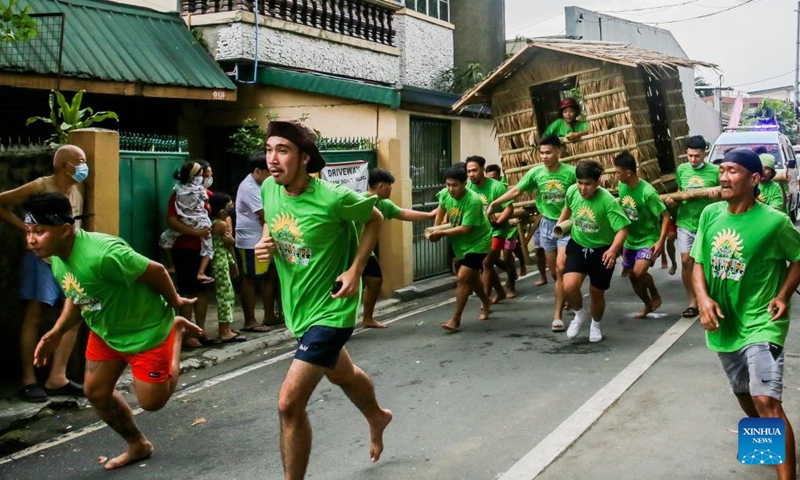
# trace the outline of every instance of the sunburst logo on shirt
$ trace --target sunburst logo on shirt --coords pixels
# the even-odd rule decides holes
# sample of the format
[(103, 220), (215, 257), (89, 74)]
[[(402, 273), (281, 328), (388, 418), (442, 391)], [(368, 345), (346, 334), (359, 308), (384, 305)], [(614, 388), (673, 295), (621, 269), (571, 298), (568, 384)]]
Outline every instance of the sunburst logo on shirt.
[(489, 203), (488, 199), (485, 194), (481, 193), (478, 193), (479, 197), (483, 205), (483, 206), (487, 206)]
[(723, 229), (715, 234), (711, 243), (711, 271), (713, 276), (720, 279), (725, 280), (739, 281), (746, 271), (746, 264), (742, 255), (743, 245), (743, 241), (739, 233), (732, 229)]
[(705, 187), (705, 181), (703, 177), (698, 176), (694, 175), (695, 176), (690, 177), (687, 184), (687, 189), (696, 188), (701, 188)]
[(556, 190), (560, 191), (564, 191), (565, 190), (563, 184), (558, 180), (554, 179), (547, 181), (547, 182), (545, 186), (545, 190), (550, 191)]
[(85, 291), (80, 285), (77, 279), (71, 272), (67, 272), (64, 276), (62, 280), (62, 289), (65, 295), (69, 298), (73, 298), (85, 295)]
[(578, 210), (576, 214), (576, 218), (585, 218), (592, 221), (592, 222), (596, 222), (596, 217), (592, 209), (586, 206), (581, 206)]
[(599, 226), (596, 219), (596, 215), (590, 207), (586, 206), (581, 206), (575, 214), (574, 223), (574, 227), (578, 230), (584, 233), (597, 233), (599, 230)]
[(456, 217), (460, 217), (460, 208), (458, 207), (453, 207), (449, 209), (448, 208), (447, 214), (448, 218)]
[(634, 198), (627, 194), (620, 202), (622, 208), (629, 220), (634, 221), (638, 221), (638, 215), (637, 206)]
[(286, 213), (282, 213), (273, 218), (270, 226), (274, 236), (283, 235), (283, 236), (290, 235), (295, 241), (302, 241), (302, 232), (295, 218)]

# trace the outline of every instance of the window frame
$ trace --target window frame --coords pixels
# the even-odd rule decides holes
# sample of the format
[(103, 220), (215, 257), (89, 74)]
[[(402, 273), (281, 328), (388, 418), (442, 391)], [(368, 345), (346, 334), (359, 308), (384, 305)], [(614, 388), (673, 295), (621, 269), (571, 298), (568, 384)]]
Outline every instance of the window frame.
[[(414, 11), (438, 20), (444, 21), (450, 23), (450, 0), (404, 0), (399, 3), (404, 3), (405, 7)], [(429, 15), (429, 2), (433, 1), (436, 3), (437, 9), (436, 15)], [(442, 4), (446, 5), (447, 18), (442, 18)]]

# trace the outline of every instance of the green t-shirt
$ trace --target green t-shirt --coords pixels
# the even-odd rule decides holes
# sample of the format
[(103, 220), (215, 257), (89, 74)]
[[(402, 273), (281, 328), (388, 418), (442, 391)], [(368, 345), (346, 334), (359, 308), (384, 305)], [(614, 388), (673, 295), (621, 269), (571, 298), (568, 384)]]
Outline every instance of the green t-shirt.
[(656, 190), (647, 181), (641, 180), (635, 189), (629, 189), (624, 182), (619, 182), (619, 200), (623, 210), (630, 222), (624, 248), (635, 250), (652, 247), (659, 239), (661, 232), (661, 215), (667, 209)]
[[(719, 166), (706, 162), (702, 168), (695, 169), (688, 163), (684, 163), (678, 166), (676, 172), (676, 183), (681, 191), (719, 186)], [(716, 201), (711, 199), (700, 198), (696, 199), (685, 200), (679, 204), (676, 222), (677, 226), (691, 232), (696, 232), (698, 228), (698, 222), (703, 209), (710, 204)]]
[(567, 191), (566, 198), (566, 203), (571, 210), (573, 226), (570, 232), (573, 241), (584, 248), (597, 248), (609, 246), (613, 243), (616, 233), (623, 228), (627, 227), (630, 223), (622, 208), (617, 201), (606, 189), (599, 187), (593, 197), (585, 200), (580, 194), (577, 185), (571, 185)]
[(452, 197), (447, 190), (441, 191), (437, 195), (441, 206), (447, 214), (448, 221), (453, 227), (464, 226), (472, 227), (469, 232), (463, 235), (449, 237), (456, 258), (460, 260), (470, 253), (488, 253), (491, 249), (492, 233), (489, 221), (484, 212), (482, 202), (477, 194), (467, 189), (463, 197), (458, 200)]
[(780, 185), (776, 182), (770, 181), (768, 182), (760, 183), (758, 187), (761, 193), (758, 198), (759, 201), (778, 210), (778, 211), (789, 214), (784, 203), (783, 192)]
[(747, 213), (729, 214), (727, 202), (720, 202), (709, 206), (702, 212), (697, 233), (691, 255), (698, 264), (702, 264), (710, 297), (718, 303), (725, 318), (720, 318), (718, 331), (705, 333), (708, 348), (717, 352), (734, 352), (752, 343), (767, 342), (783, 345), (789, 328), (789, 313), (783, 318), (773, 322), (768, 307), (769, 302), (777, 295), (787, 276), (788, 262), (800, 261), (800, 233), (793, 226), (787, 216), (763, 204), (757, 202)]
[(68, 258), (51, 257), (53, 274), (64, 293), (80, 310), (90, 329), (116, 351), (128, 354), (139, 353), (156, 347), (166, 339), (174, 325), (174, 313), (160, 294), (147, 285), (136, 281), (146, 270), (150, 260), (136, 252), (121, 238), (99, 233), (78, 230), (72, 252)]
[[(390, 220), (399, 217), (402, 213), (402, 209), (388, 199), (381, 199), (376, 196), (371, 195), (367, 192), (365, 192), (361, 195), (368, 198), (373, 197), (378, 199), (375, 206), (383, 216), (384, 220)], [(359, 238), (363, 230), (363, 224), (359, 224), (357, 227)], [(374, 250), (370, 256), (376, 256)]]
[[(504, 194), (508, 191), (508, 187), (500, 182), (490, 178), (486, 178), (484, 183), (481, 187), (468, 180), (467, 185), (468, 189), (476, 193), (479, 197), (485, 212), (490, 203)], [(492, 228), (492, 237), (508, 238), (511, 234), (515, 232), (514, 228), (509, 225), (507, 221), (502, 224)], [(493, 213), (501, 213), (507, 206), (511, 204), (511, 200), (497, 207)]]
[(559, 137), (565, 137), (571, 133), (580, 133), (588, 130), (588, 122), (578, 120), (574, 121), (572, 126), (569, 126), (563, 118), (559, 118), (549, 125), (542, 135), (542, 137), (549, 135), (556, 135)]
[(270, 235), (279, 245), (274, 257), (281, 286), (281, 298), (288, 329), (298, 338), (312, 326), (327, 326), (337, 328), (354, 327), (361, 294), (346, 298), (331, 299), (331, 290), (338, 276), (347, 270), (353, 263), (359, 240), (357, 224), (365, 224), (370, 219), (377, 197), (365, 197), (343, 186), (312, 178), (306, 190), (296, 197), (287, 195), (283, 186), (277, 185), (272, 177), (263, 182), (261, 194), (264, 207), (264, 217)]
[(529, 171), (516, 185), (520, 191), (525, 192), (536, 190), (536, 206), (541, 215), (551, 220), (558, 220), (565, 204), (566, 194), (568, 188), (576, 183), (575, 167), (567, 164), (561, 164), (558, 170), (551, 173), (544, 165), (538, 166)]

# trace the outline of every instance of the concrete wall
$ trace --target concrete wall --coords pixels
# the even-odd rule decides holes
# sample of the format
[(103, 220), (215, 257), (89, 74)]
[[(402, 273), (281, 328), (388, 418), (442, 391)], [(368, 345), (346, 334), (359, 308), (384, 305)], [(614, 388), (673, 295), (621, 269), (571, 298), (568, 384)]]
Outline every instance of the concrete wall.
[(418, 13), (408, 9), (403, 9), (395, 17), (394, 26), (397, 32), (395, 40), (397, 47), (401, 50), (400, 65), (400, 84), (432, 89), (437, 78), (443, 71), (454, 68), (454, 54), (453, 25)]
[[(566, 7), (565, 11), (566, 15), (566, 36), (589, 41), (604, 41), (619, 42), (679, 57), (690, 58), (671, 33), (667, 30), (598, 13), (578, 7)], [(684, 101), (687, 107), (687, 119), (691, 134), (702, 133), (711, 143), (720, 134), (719, 114), (709, 109), (696, 95), (694, 89), (694, 71), (687, 68), (680, 68), (680, 75), (683, 91)]]
[(457, 68), (463, 68), (471, 62), (478, 62), (482, 67), (485, 74), (497, 67), (504, 60), (505, 10), (503, 1), (491, 0), (475, 0), (463, 1), (455, 0), (450, 3), (450, 20), (456, 27), (453, 33), (454, 55), (454, 63)]

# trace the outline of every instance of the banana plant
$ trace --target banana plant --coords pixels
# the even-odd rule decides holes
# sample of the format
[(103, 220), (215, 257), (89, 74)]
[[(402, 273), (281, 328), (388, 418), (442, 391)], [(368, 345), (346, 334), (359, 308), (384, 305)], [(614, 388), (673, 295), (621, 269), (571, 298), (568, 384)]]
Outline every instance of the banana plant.
[(82, 98), (85, 90), (78, 91), (73, 97), (71, 102), (67, 102), (66, 98), (59, 91), (53, 90), (49, 96), (50, 117), (33, 116), (27, 119), (26, 126), (38, 121), (53, 125), (55, 131), (51, 137), (51, 143), (58, 144), (68, 144), (68, 132), (82, 128), (86, 128), (93, 124), (109, 119), (119, 121), (117, 114), (111, 111), (94, 112), (90, 107), (81, 109)]

